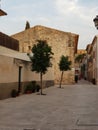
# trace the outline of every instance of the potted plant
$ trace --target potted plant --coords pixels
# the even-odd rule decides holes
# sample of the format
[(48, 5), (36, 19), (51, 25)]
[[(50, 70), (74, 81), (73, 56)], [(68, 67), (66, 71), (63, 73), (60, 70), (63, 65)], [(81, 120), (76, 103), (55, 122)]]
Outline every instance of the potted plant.
[(18, 93), (16, 89), (13, 89), (11, 92), (11, 97), (16, 97)]
[(32, 81), (32, 91), (33, 93), (36, 92), (36, 81)]
[(36, 92), (36, 86), (32, 86), (32, 93)]
[(25, 91), (26, 94), (32, 93), (33, 88), (31, 84), (30, 84), (26, 86)]
[(92, 80), (93, 85), (94, 84), (96, 84), (96, 81), (94, 77)]
[(77, 84), (78, 80), (78, 75), (75, 75), (75, 81)]
[(40, 85), (37, 84), (36, 86), (36, 90), (38, 93), (40, 89)]

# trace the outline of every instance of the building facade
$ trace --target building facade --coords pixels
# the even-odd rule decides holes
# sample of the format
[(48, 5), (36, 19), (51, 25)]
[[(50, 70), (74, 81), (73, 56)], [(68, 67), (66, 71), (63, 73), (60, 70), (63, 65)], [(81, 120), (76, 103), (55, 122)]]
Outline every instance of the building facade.
[[(86, 64), (87, 61), (85, 60), (86, 58), (86, 50), (84, 49), (79, 49), (75, 55), (75, 75), (78, 76), (78, 79), (85, 78), (87, 77), (87, 75), (86, 72), (87, 74), (86, 69), (87, 69)], [(85, 66), (85, 70), (84, 72), (84, 68)]]
[[(40, 84), (40, 75), (36, 73), (31, 71), (31, 63), (29, 57), (28, 58), (27, 53), (22, 53), (18, 51), (19, 49), (19, 44), (18, 40), (15, 39), (5, 34), (0, 32), (0, 99), (2, 99), (6, 98), (11, 97), (11, 91), (14, 89), (18, 91), (20, 86), (20, 92), (23, 93), (25, 88), (30, 82), (35, 81), (39, 84)], [(43, 86), (43, 87), (47, 87), (52, 86), (54, 85), (54, 81), (53, 72), (52, 68), (47, 69), (50, 70), (44, 75)], [(21, 75), (20, 73), (21, 71)]]
[(74, 82), (75, 69), (74, 58), (75, 54), (77, 51), (78, 37), (80, 37), (76, 34), (65, 32), (54, 29), (48, 28), (49, 27), (40, 26), (36, 26), (31, 28), (16, 34), (12, 35), (12, 38), (19, 40), (19, 51), (22, 52), (28, 53), (36, 42), (38, 40), (46, 40), (48, 44), (52, 47), (52, 50), (54, 54), (53, 59), (53, 66), (52, 66), (54, 78), (55, 84), (59, 84), (59, 80), (60, 80), (61, 73), (59, 69), (58, 64), (62, 55), (68, 56), (70, 58), (68, 59), (72, 61), (71, 69), (72, 68), (70, 71), (65, 72), (63, 80), (63, 84), (73, 84)]
[(87, 69), (88, 67), (87, 71), (88, 75), (87, 73), (88, 77), (88, 80), (94, 84), (98, 84), (98, 36), (95, 36), (91, 44), (88, 44), (86, 49), (87, 51), (87, 62), (88, 60), (87, 65)]
[[(0, 63), (0, 99), (2, 99), (6, 98), (11, 97), (11, 91), (14, 89), (18, 91), (19, 87), (19, 81), (20, 83), (20, 90), (21, 88), (20, 92), (23, 93), (24, 93), (24, 90), (27, 84), (28, 84), (32, 81), (36, 81), (39, 85), (40, 83), (40, 75), (36, 73), (31, 71), (30, 62), (30, 60), (26, 53), (22, 53), (9, 49), (5, 47), (0, 46), (0, 60), (1, 58)], [(43, 87), (47, 87), (55, 85), (54, 84), (54, 78), (52, 74), (53, 71), (52, 68), (49, 68), (49, 71), (44, 75), (43, 86)], [(21, 67), (21, 75), (19, 75), (19, 71)], [(19, 79), (20, 76), (20, 81)]]

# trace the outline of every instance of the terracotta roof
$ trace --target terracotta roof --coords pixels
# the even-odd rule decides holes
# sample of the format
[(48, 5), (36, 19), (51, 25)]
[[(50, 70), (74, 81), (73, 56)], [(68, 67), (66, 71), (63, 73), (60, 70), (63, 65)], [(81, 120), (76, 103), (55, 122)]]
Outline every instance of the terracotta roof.
[(7, 13), (0, 9), (0, 16), (2, 16), (7, 15)]

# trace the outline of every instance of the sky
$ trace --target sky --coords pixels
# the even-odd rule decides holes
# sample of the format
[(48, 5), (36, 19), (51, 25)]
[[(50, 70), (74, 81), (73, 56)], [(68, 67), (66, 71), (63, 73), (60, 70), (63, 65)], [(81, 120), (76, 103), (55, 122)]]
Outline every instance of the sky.
[(69, 32), (74, 33), (79, 35), (78, 49), (86, 49), (87, 44), (93, 43), (92, 42), (94, 37), (98, 34), (98, 30), (95, 28), (93, 20), (98, 14), (98, 0), (1, 0), (0, 4), (0, 8), (6, 12), (9, 15), (0, 17), (0, 32), (2, 32), (10, 36), (10, 35), (23, 31), (25, 28), (26, 21), (29, 21), (31, 27), (38, 25), (40, 25), (52, 28), (66, 32)]

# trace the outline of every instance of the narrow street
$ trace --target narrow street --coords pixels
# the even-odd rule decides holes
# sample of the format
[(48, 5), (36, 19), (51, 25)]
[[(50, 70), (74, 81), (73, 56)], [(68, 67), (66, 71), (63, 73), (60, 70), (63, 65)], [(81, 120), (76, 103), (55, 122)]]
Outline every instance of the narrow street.
[(92, 83), (86, 80), (82, 79), (77, 81), (79, 82), (75, 84), (79, 85), (92, 85)]
[(44, 89), (44, 93), (46, 93), (46, 95), (41, 96), (36, 93), (32, 94), (22, 95), (16, 98), (11, 98), (3, 100), (0, 101), (0, 130), (98, 130), (98, 86), (92, 84), (85, 80), (80, 80), (77, 84), (73, 85), (66, 85), (61, 89), (56, 86)]

